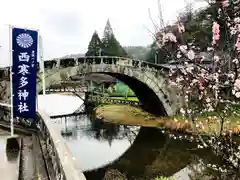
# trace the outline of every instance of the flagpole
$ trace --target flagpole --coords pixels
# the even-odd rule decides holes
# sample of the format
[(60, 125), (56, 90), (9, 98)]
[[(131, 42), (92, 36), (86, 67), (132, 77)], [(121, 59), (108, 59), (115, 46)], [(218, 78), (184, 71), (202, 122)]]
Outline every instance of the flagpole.
[(40, 57), (40, 66), (42, 73), (42, 83), (43, 95), (46, 95), (45, 84), (45, 72), (44, 68), (45, 70), (44, 66), (43, 51), (42, 37), (43, 36), (39, 35), (39, 47), (40, 53), (39, 51)]
[(11, 99), (10, 97), (11, 101), (11, 121), (10, 119), (11, 123), (11, 136), (14, 136), (14, 131), (13, 116), (13, 95), (14, 97), (13, 92), (13, 77), (12, 68), (13, 64), (12, 59), (12, 50), (13, 52), (12, 47), (12, 27), (13, 26), (9, 25), (9, 52), (10, 68), (10, 89)]

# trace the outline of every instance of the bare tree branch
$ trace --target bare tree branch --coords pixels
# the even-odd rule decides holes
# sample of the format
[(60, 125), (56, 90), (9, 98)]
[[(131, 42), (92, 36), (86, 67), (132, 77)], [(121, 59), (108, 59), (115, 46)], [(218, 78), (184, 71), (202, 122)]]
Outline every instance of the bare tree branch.
[[(151, 15), (150, 8), (148, 9), (149, 15), (149, 17), (152, 22), (153, 25), (155, 30), (155, 35), (158, 31), (158, 27), (153, 20)], [(154, 35), (154, 37), (155, 37), (155, 36)]]
[(163, 18), (162, 11), (161, 2), (162, 1), (158, 0), (158, 8), (159, 16), (160, 24), (159, 24), (161, 29), (165, 29), (165, 24)]

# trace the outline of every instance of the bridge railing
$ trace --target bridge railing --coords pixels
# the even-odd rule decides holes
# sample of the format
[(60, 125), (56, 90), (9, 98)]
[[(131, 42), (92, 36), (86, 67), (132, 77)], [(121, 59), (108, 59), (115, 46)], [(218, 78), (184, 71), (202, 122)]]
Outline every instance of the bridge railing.
[[(150, 65), (151, 66), (157, 67), (161, 67), (161, 64), (157, 64), (149, 62), (150, 61), (138, 60), (133, 58), (114, 56), (83, 56), (83, 57), (65, 58), (61, 58), (44, 61), (44, 64), (46, 68), (50, 68), (51, 69), (58, 64), (58, 66), (73, 66), (77, 65), (74, 63), (78, 62), (80, 64), (87, 63), (92, 64), (94, 61), (96, 64), (100, 64), (102, 61), (103, 58), (104, 62), (105, 63), (109, 63), (113, 61), (116, 62), (116, 60), (120, 59), (122, 60), (135, 61)], [(64, 62), (65, 59), (68, 62)], [(62, 60), (64, 61), (60, 62), (58, 62)]]
[(56, 59), (43, 62), (45, 63), (45, 71), (49, 70), (50, 69), (54, 69), (54, 67), (58, 66), (58, 69), (76, 66), (82, 64), (116, 64), (120, 65), (122, 64), (118, 64), (119, 61), (123, 62), (125, 62), (121, 65), (134, 67), (141, 68), (150, 68), (156, 71), (166, 69), (166, 67), (161, 65), (162, 64), (157, 64), (146, 61), (128, 58), (124, 57), (110, 56), (85, 56), (87, 57), (70, 58)]

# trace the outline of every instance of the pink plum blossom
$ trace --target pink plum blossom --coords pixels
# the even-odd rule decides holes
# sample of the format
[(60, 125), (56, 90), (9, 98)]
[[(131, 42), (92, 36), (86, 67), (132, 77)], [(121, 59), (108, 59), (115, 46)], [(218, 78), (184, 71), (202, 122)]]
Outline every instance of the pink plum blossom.
[(222, 6), (226, 8), (227, 7), (229, 6), (229, 0), (223, 0), (222, 2)]
[(220, 38), (220, 29), (218, 28), (220, 28), (219, 24), (215, 21), (214, 20), (212, 28), (213, 38), (213, 44), (216, 44), (216, 40), (217, 42)]

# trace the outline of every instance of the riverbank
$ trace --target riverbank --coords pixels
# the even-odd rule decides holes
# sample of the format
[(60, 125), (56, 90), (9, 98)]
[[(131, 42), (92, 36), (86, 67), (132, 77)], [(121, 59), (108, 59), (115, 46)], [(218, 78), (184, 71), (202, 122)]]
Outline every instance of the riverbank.
[[(134, 125), (146, 127), (155, 127), (163, 129), (165, 128), (174, 131), (178, 131), (188, 133), (192, 133), (194, 125), (193, 125), (192, 121), (182, 117), (157, 117), (150, 114), (139, 108), (134, 107), (126, 105), (104, 105), (95, 109), (97, 118), (103, 119), (105, 122), (121, 124), (130, 125)], [(205, 134), (211, 134), (216, 132), (220, 132), (220, 122), (216, 118), (212, 117), (211, 118), (205, 117), (199, 117), (198, 123), (196, 125), (198, 132)], [(240, 133), (240, 120), (238, 117), (230, 116), (226, 121), (223, 126), (226, 133), (231, 133), (236, 134)]]

